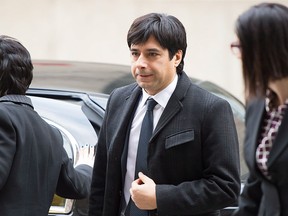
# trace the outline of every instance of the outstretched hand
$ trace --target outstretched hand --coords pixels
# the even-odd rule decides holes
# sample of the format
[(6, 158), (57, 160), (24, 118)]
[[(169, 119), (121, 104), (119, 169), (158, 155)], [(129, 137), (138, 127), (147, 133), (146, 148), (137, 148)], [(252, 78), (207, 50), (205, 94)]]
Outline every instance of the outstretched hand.
[(78, 155), (77, 154), (78, 158), (76, 165), (77, 166), (81, 164), (85, 164), (90, 166), (93, 167), (94, 163), (94, 161), (96, 153), (96, 146), (94, 145), (95, 146), (89, 145), (85, 145), (87, 146), (82, 146), (79, 148)]
[(132, 185), (130, 189), (131, 198), (134, 202), (137, 207), (143, 210), (152, 210), (157, 208), (156, 197), (156, 185), (154, 181), (152, 179), (145, 175), (141, 172), (139, 172), (138, 176), (140, 177), (139, 178), (132, 182)]

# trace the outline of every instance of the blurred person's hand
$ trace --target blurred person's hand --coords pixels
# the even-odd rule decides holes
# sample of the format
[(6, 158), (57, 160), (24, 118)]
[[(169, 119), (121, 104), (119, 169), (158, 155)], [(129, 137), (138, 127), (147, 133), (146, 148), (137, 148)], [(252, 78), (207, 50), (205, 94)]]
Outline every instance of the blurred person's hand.
[(80, 147), (78, 153), (78, 159), (76, 165), (77, 166), (83, 164), (89, 165), (89, 166), (93, 167), (94, 163), (94, 161), (96, 153), (96, 146), (89, 145), (85, 145)]

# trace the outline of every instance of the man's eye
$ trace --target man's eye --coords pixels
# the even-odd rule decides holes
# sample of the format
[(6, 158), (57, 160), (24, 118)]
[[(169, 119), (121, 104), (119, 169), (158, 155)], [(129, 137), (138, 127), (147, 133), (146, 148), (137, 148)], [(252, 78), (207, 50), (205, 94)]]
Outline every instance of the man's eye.
[(148, 55), (152, 57), (154, 57), (158, 55), (157, 53), (149, 53)]
[(134, 56), (139, 56), (139, 53), (137, 52), (131, 52), (131, 55)]

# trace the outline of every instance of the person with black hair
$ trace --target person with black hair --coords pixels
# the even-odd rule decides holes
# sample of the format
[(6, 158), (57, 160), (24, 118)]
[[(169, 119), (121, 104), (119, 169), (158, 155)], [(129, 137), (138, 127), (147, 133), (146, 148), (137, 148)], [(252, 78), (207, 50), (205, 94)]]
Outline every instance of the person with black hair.
[[(58, 130), (47, 123), (40, 117), (34, 109), (31, 99), (25, 95), (26, 92), (30, 85), (33, 78), (33, 67), (30, 54), (26, 48), (16, 39), (2, 34), (0, 37), (0, 216), (47, 216), (55, 193), (65, 198), (76, 199), (80, 199), (88, 197), (89, 193), (92, 173), (92, 167), (85, 164), (78, 164), (76, 168), (73, 167), (73, 163), (69, 158), (63, 146), (63, 141), (62, 136)], [(94, 161), (94, 156), (89, 159), (81, 158), (83, 163)], [(91, 152), (93, 155), (93, 148)]]
[(288, 7), (277, 3), (262, 3), (253, 6), (239, 16), (236, 22), (236, 30), (237, 41), (231, 44), (232, 49), (237, 56), (242, 62), (242, 66), (245, 92), (246, 108), (246, 136), (244, 146), (244, 152), (245, 160), (249, 169), (249, 175), (239, 199), (239, 208), (234, 215), (245, 216), (284, 216), (288, 215), (288, 165), (288, 136), (287, 132), (288, 124), (288, 113), (287, 109), (288, 103)]
[(185, 28), (179, 20), (174, 16), (158, 13), (150, 13), (135, 19), (128, 32), (127, 41), (131, 56), (131, 72), (137, 83), (116, 89), (111, 94), (108, 102), (103, 124), (100, 131), (95, 160), (89, 205), (89, 216), (116, 216), (120, 215), (131, 216), (149, 215), (154, 216), (174, 215), (213, 216), (220, 215), (220, 209), (236, 202), (240, 190), (238, 138), (231, 108), (228, 102), (194, 85), (184, 71), (184, 59), (187, 45)]

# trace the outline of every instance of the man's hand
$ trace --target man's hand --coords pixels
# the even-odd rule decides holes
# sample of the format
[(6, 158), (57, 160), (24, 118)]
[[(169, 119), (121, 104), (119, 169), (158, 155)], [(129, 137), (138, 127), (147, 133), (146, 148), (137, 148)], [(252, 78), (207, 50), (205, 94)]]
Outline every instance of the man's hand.
[(139, 175), (139, 178), (132, 182), (132, 187), (131, 185), (130, 191), (131, 197), (135, 204), (139, 209), (146, 210), (152, 210), (157, 208), (156, 195), (156, 185), (154, 181), (150, 178), (145, 175), (141, 172), (139, 172), (138, 177)]

